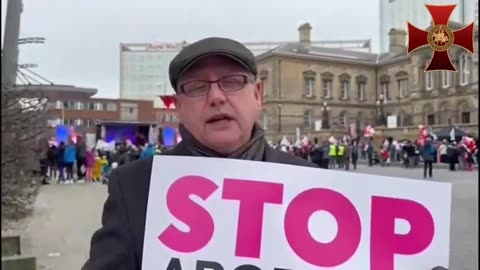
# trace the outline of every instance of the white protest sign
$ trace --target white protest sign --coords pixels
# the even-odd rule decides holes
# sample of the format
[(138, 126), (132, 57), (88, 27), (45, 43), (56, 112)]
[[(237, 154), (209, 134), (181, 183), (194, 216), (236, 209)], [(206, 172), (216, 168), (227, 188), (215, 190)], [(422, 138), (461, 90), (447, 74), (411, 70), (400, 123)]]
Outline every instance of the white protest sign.
[(451, 200), (451, 184), (413, 180), (269, 163), (237, 160), (191, 157), (155, 156), (153, 165), (147, 213), (142, 266), (143, 270), (304, 270), (312, 269), (359, 270), (397, 270), (430, 269), (436, 266), (448, 267)]

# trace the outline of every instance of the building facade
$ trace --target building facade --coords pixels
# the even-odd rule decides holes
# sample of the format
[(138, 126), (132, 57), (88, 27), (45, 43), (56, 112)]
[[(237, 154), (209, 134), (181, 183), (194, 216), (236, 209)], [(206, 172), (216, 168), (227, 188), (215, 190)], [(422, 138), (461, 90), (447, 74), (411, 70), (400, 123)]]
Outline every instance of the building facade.
[[(299, 42), (283, 45), (257, 57), (259, 76), (264, 87), (264, 109), (261, 121), (269, 136), (295, 135), (298, 128), (303, 135), (326, 130), (357, 135), (367, 123), (378, 124), (381, 116), (396, 123), (389, 125), (405, 131), (408, 126), (418, 131), (418, 125), (434, 126), (452, 124), (462, 124), (475, 125), (478, 132), (478, 54), (474, 55), (458, 47), (453, 47), (448, 51), (458, 72), (435, 71), (431, 72), (423, 72), (431, 59), (432, 51), (428, 46), (407, 55), (405, 30), (393, 29), (389, 32), (389, 52), (382, 54), (355, 52), (313, 46), (309, 41), (311, 27), (307, 24), (299, 28)], [(478, 30), (475, 30), (475, 51), (478, 52)], [(463, 25), (453, 24), (449, 25), (453, 29), (460, 29)]]
[(154, 108), (154, 114), (155, 122), (158, 123), (159, 128), (163, 128), (168, 127), (178, 128), (179, 122), (177, 115), (176, 109), (160, 108)]
[(174, 92), (170, 85), (168, 73), (169, 63), (186, 44), (181, 42), (179, 43), (169, 43), (149, 44), (143, 43), (135, 44), (131, 43), (127, 44), (120, 44), (120, 98), (146, 100), (150, 100), (154, 102), (154, 107), (158, 108), (162, 108), (163, 104), (159, 97), (161, 95), (172, 95)]
[(389, 42), (388, 32), (393, 28), (407, 30), (407, 21), (422, 29), (428, 28), (432, 20), (431, 15), (425, 7), (425, 4), (437, 5), (449, 5), (453, 4), (457, 5), (449, 19), (463, 24), (469, 24), (474, 21), (476, 26), (478, 24), (478, 0), (380, 0), (380, 27), (379, 31), (380, 37), (380, 53), (388, 52)]
[[(128, 99), (147, 100), (153, 100), (155, 108), (164, 108), (164, 105), (158, 97), (162, 95), (171, 95), (175, 93), (170, 84), (168, 72), (169, 65), (171, 61), (182, 48), (187, 45), (187, 42), (162, 43), (150, 44), (152, 43), (124, 43), (120, 44), (120, 98)], [(358, 50), (371, 51), (371, 40), (342, 40), (340, 41), (311, 41), (316, 46), (341, 48), (348, 50)], [(244, 44), (256, 55), (263, 53), (269, 50), (273, 49), (286, 42), (245, 42)]]
[(40, 85), (36, 86), (28, 85), (24, 86), (20, 85), (16, 87), (20, 91), (30, 91), (37, 96), (41, 91), (41, 96), (48, 99), (47, 107), (48, 109), (47, 124), (53, 131), (57, 125), (63, 125), (72, 126), (79, 133), (95, 133), (97, 123), (105, 121), (122, 122), (154, 123), (155, 119), (152, 101), (142, 100), (97, 98), (93, 97), (97, 92), (97, 89), (75, 87), (63, 85)]

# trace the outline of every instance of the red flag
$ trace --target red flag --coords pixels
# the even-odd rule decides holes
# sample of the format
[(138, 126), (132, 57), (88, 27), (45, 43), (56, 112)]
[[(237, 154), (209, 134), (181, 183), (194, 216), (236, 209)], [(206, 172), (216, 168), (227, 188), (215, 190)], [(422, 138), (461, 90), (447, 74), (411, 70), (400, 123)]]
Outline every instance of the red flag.
[(170, 109), (171, 108), (175, 108), (175, 98), (171, 95), (163, 95), (165, 96), (160, 96), (160, 97), (164, 104), (166, 108)]

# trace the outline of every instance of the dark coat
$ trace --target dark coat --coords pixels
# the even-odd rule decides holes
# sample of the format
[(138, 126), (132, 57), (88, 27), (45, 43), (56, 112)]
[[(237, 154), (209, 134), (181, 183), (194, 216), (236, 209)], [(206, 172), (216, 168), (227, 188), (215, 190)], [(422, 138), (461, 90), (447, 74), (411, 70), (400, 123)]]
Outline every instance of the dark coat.
[[(91, 242), (90, 255), (82, 270), (141, 270), (147, 205), (153, 157), (128, 163), (112, 171), (109, 180), (108, 189), (109, 195), (105, 203), (102, 218), (102, 227), (94, 233)], [(316, 165), (305, 160), (274, 149), (267, 146), (264, 157), (264, 161), (310, 167), (317, 167)], [(177, 147), (161, 155), (190, 156), (189, 152), (181, 142)]]
[(436, 155), (436, 151), (435, 147), (432, 142), (426, 142), (424, 146), (421, 148), (420, 153), (424, 161), (434, 161), (434, 156)]
[(456, 160), (458, 156), (458, 151), (457, 147), (453, 145), (449, 145), (447, 148), (447, 158), (449, 159)]

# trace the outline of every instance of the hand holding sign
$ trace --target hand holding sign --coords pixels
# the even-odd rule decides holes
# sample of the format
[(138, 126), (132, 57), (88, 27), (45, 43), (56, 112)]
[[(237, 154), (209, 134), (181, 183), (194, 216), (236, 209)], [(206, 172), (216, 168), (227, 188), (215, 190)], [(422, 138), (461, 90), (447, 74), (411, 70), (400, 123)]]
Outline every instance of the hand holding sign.
[[(214, 270), (233, 269), (328, 269), (362, 269), (383, 270), (423, 268), (430, 269), (440, 262), (448, 266), (448, 246), (449, 220), (450, 199), (450, 186), (446, 184), (419, 182), (323, 170), (264, 163), (212, 159), (159, 157), (163, 160), (154, 164), (149, 200), (145, 238), (143, 269), (181, 269), (208, 269), (208, 265)], [(312, 236), (311, 217), (320, 211), (324, 211), (333, 216), (337, 224), (336, 234), (332, 241), (324, 243), (318, 241)], [(407, 233), (401, 234), (396, 232), (396, 222), (400, 219), (406, 221), (410, 227)], [(437, 201), (433, 195), (414, 192), (427, 187), (443, 199)], [(211, 168), (212, 163), (224, 170), (213, 172), (205, 168)], [(321, 224), (313, 230), (333, 230)], [(197, 164), (188, 168), (176, 164)]]

